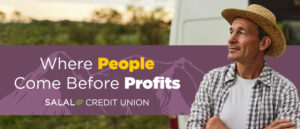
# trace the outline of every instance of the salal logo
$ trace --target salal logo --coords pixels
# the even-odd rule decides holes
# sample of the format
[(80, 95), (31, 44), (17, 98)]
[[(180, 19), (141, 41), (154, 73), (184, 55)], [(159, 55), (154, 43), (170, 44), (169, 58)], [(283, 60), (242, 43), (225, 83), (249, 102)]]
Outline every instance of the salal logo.
[(78, 106), (82, 104), (83, 103), (83, 99), (77, 99), (76, 102), (77, 107)]

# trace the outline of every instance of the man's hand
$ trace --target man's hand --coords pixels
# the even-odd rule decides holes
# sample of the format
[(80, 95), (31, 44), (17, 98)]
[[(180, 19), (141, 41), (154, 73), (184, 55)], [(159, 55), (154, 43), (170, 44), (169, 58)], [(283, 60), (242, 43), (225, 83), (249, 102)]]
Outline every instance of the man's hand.
[(206, 124), (206, 125), (205, 129), (228, 129), (230, 128), (226, 127), (226, 125), (221, 121), (219, 117), (215, 116), (211, 118), (210, 118)]
[(295, 129), (294, 126), (295, 128), (295, 123), (288, 121), (290, 120), (281, 119), (283, 120), (278, 120), (276, 119), (275, 121), (265, 128), (266, 129)]

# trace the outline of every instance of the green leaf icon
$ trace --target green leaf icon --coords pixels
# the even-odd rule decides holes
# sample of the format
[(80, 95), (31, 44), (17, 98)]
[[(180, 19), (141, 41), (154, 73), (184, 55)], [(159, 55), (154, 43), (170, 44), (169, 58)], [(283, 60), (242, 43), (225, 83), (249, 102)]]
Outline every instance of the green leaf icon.
[(82, 99), (78, 99), (77, 101), (76, 99), (76, 105), (80, 105), (84, 102), (83, 101)]

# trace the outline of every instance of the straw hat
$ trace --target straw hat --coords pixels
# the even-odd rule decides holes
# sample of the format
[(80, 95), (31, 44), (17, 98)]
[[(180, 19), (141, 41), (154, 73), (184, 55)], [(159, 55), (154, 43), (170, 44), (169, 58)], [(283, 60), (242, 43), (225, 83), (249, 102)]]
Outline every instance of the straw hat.
[(278, 27), (276, 24), (276, 18), (274, 14), (271, 11), (264, 7), (256, 4), (251, 4), (245, 9), (247, 10), (235, 9), (231, 8), (223, 10), (222, 12), (222, 16), (231, 24), (235, 18), (240, 17), (248, 19), (254, 22), (260, 26), (270, 37), (271, 39), (271, 43), (265, 55), (267, 56), (274, 57), (278, 57), (282, 55), (286, 49), (286, 40), (283, 33), (282, 32)]

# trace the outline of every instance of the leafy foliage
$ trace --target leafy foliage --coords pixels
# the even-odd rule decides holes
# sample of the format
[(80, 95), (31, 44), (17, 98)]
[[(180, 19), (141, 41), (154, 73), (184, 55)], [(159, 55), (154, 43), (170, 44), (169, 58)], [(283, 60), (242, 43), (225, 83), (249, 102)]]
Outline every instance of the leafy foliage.
[[(65, 20), (61, 21), (53, 21), (45, 20), (41, 21), (32, 19), (28, 22), (24, 22), (27, 18), (22, 17), (21, 12), (15, 11), (10, 22), (6, 23), (2, 22), (0, 25), (1, 29), (0, 34), (0, 45), (164, 45), (168, 44), (169, 38), (171, 19), (164, 20), (167, 13), (161, 9), (157, 9), (149, 12), (145, 11), (141, 8), (137, 8), (129, 6), (124, 14), (117, 10), (110, 8), (104, 8), (96, 10), (92, 13), (90, 22), (78, 22)], [(0, 20), (5, 18), (6, 14), (0, 11)]]
[(0, 116), (0, 128), (3, 129), (168, 129), (168, 116)]

